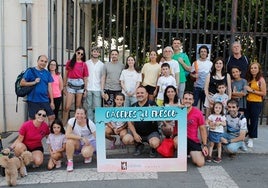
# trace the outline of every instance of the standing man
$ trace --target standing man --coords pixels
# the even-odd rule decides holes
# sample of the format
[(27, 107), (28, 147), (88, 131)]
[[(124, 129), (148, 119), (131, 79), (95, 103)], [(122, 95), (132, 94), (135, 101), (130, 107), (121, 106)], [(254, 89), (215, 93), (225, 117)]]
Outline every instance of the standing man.
[[(194, 102), (193, 106), (197, 106), (199, 99), (201, 104), (204, 104), (205, 98), (205, 94), (204, 90), (205, 82), (206, 78), (210, 71), (212, 66), (212, 62), (207, 58), (209, 53), (209, 50), (207, 46), (206, 45), (202, 45), (198, 50), (199, 58), (194, 62), (193, 62), (191, 70), (191, 74), (196, 80), (194, 83)], [(195, 74), (192, 73), (195, 72)]]
[(231, 72), (232, 67), (239, 67), (241, 71), (241, 77), (245, 79), (246, 73), (249, 65), (249, 61), (247, 57), (243, 55), (242, 54), (242, 50), (241, 43), (238, 41), (234, 41), (236, 42), (233, 42), (231, 47), (232, 51), (232, 55), (228, 57), (227, 61), (226, 62), (227, 72), (231, 75), (232, 75)]
[(104, 65), (101, 83), (102, 95), (103, 100), (104, 98), (104, 106), (113, 106), (114, 102), (114, 97), (116, 93), (121, 92), (122, 88), (121, 87), (119, 78), (120, 78), (121, 73), (124, 68), (124, 64), (123, 64), (120, 62), (118, 62), (119, 51), (116, 49), (114, 49), (110, 51), (111, 62), (109, 62)]
[(230, 99), (227, 103), (228, 114), (226, 115), (227, 127), (227, 133), (224, 133), (223, 137), (221, 139), (222, 143), (227, 144), (226, 147), (227, 152), (229, 153), (231, 157), (235, 155), (238, 151), (240, 149), (244, 151), (247, 151), (247, 147), (245, 145), (244, 141), (247, 131), (247, 121), (244, 115), (239, 113), (238, 111), (239, 109), (239, 105), (238, 101), (234, 99)]
[[(128, 127), (131, 132), (132, 136), (133, 135), (136, 146), (135, 151), (133, 155), (137, 156), (141, 155), (144, 148), (144, 142), (148, 142), (150, 147), (151, 147), (150, 153), (150, 157), (152, 157), (152, 158), (157, 156), (156, 148), (160, 145), (160, 136), (158, 130), (158, 125), (156, 121), (138, 121), (136, 122), (128, 122)], [(143, 86), (139, 86), (136, 92), (137, 102), (132, 105), (132, 107), (141, 107), (156, 106), (155, 102), (148, 99), (148, 93), (145, 87)]]
[[(186, 91), (183, 96), (183, 101), (182, 99), (183, 104), (187, 109), (187, 154), (191, 156), (192, 161), (196, 166), (200, 167), (204, 166), (205, 162), (205, 158), (208, 154), (207, 137), (207, 132), (204, 119), (203, 114), (200, 110), (195, 107), (192, 106), (194, 102), (194, 97), (192, 92)], [(198, 137), (198, 130), (199, 130), (202, 142), (200, 144), (200, 141)]]
[(103, 62), (102, 62), (98, 59), (100, 55), (100, 49), (97, 48), (97, 47), (93, 47), (91, 51), (91, 59), (87, 61), (86, 62), (88, 69), (90, 72), (88, 79), (87, 86), (87, 96), (86, 100), (87, 108), (87, 116), (90, 120), (94, 121), (95, 115), (94, 117), (94, 112), (96, 107), (101, 107), (102, 98), (101, 87), (101, 80), (104, 66)]
[(179, 74), (178, 95), (181, 100), (183, 98), (183, 94), (185, 90), (186, 84), (187, 79), (186, 78), (188, 74), (191, 70), (191, 64), (189, 58), (186, 53), (183, 53), (182, 48), (182, 46), (181, 39), (177, 38), (174, 38), (172, 44), (172, 48), (173, 46), (174, 53), (172, 57), (172, 59), (177, 60), (179, 64), (179, 68), (180, 70)]
[[(48, 57), (44, 55), (40, 55), (37, 60), (37, 66), (31, 69), (28, 69), (23, 76), (23, 77), (20, 83), (21, 86), (31, 86), (35, 85), (35, 88), (27, 95), (28, 113), (30, 119), (34, 119), (35, 118), (35, 114), (38, 110), (43, 109), (46, 111), (48, 118), (49, 124), (51, 124), (55, 118), (55, 116), (53, 112), (54, 107), (54, 102), (51, 83), (53, 82), (53, 79), (50, 73), (50, 72), (45, 69), (47, 65), (48, 61)], [(50, 103), (49, 101), (50, 98)]]

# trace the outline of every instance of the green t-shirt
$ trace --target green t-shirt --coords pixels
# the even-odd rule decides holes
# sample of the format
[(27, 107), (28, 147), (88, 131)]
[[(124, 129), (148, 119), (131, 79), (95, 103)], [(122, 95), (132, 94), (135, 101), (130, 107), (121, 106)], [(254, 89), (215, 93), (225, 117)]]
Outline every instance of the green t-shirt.
[[(179, 57), (180, 59), (181, 57), (187, 66), (191, 66), (190, 60), (189, 59), (187, 55), (188, 54), (182, 53), (177, 53), (179, 54), (174, 54), (172, 58), (173, 59), (177, 61), (178, 61)], [(179, 62), (177, 63), (179, 63), (180, 73), (180, 78), (179, 76), (180, 83), (185, 83), (187, 81), (186, 78), (187, 72)]]

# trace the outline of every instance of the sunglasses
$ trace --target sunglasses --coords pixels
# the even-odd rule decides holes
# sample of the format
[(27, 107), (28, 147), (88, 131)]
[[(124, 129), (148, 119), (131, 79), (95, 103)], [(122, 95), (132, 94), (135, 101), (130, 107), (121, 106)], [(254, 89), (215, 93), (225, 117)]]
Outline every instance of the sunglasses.
[(46, 114), (38, 113), (37, 115), (39, 116), (46, 117)]
[(81, 52), (77, 52), (77, 54), (82, 56), (85, 55)]

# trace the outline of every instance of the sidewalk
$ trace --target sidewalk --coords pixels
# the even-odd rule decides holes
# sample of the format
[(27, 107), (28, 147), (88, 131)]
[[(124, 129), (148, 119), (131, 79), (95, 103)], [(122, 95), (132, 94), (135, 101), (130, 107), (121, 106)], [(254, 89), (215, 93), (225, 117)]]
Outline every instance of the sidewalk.
[[(28, 175), (26, 178), (18, 178), (18, 184), (32, 184), (65, 182), (84, 181), (100, 180), (104, 180), (133, 179), (156, 179), (158, 175), (152, 172), (136, 173), (105, 173), (97, 172), (97, 160), (95, 155), (93, 158), (92, 163), (88, 164), (83, 164), (83, 158), (80, 154), (74, 158), (74, 172), (70, 173), (66, 172), (66, 165), (63, 163), (61, 168), (50, 171), (46, 169), (47, 162), (49, 157), (46, 144), (44, 142), (45, 156), (44, 163), (41, 167), (37, 168), (27, 167)], [(259, 125), (259, 138), (254, 141), (254, 149), (249, 149), (247, 153), (258, 154), (268, 154), (268, 137), (267, 139), (268, 131), (268, 125)], [(117, 148), (112, 150), (107, 150), (107, 153), (111, 158), (120, 156), (121, 158), (123, 153), (126, 156), (132, 156), (132, 152), (134, 151), (134, 146), (127, 147), (121, 148), (118, 141), (118, 144)], [(9, 146), (16, 138), (19, 132), (14, 132), (9, 136), (2, 140), (4, 148)], [(0, 186), (6, 185), (5, 178), (0, 176)], [(148, 153), (143, 156), (147, 157)]]

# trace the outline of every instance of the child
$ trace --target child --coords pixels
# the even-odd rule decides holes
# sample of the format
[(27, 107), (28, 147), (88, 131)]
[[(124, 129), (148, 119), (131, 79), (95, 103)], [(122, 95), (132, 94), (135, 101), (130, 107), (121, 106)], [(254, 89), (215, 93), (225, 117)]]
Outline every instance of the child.
[(214, 145), (217, 144), (217, 149), (218, 153), (217, 157), (213, 160), (215, 163), (219, 163), (222, 161), (221, 157), (222, 149), (222, 145), (220, 139), (222, 136), (224, 132), (224, 127), (222, 126), (226, 126), (226, 118), (224, 115), (224, 107), (222, 103), (220, 102), (215, 102), (212, 109), (212, 113), (208, 118), (207, 123), (209, 126), (209, 134), (208, 138), (210, 142), (208, 158), (207, 156), (207, 162), (211, 162), (212, 160), (212, 154)]
[(48, 145), (50, 154), (50, 158), (48, 162), (48, 169), (50, 170), (54, 168), (54, 167), (59, 168), (61, 167), (61, 160), (63, 157), (63, 152), (65, 151), (66, 141), (65, 134), (65, 130), (63, 126), (63, 124), (60, 120), (56, 119), (51, 125), (50, 129), (51, 133), (50, 133), (46, 142)]
[(239, 112), (242, 113), (245, 111), (246, 107), (246, 99), (247, 91), (245, 86), (247, 86), (247, 81), (245, 79), (241, 78), (241, 71), (239, 67), (232, 67), (231, 72), (233, 79), (231, 84), (232, 90), (232, 99), (236, 99), (238, 101), (239, 105)]
[(214, 94), (212, 98), (213, 103), (217, 102), (221, 102), (223, 104), (224, 110), (224, 114), (225, 112), (225, 111), (228, 99), (229, 99), (229, 96), (225, 93), (226, 89), (226, 86), (224, 82), (221, 82), (217, 84), (217, 89), (218, 93)]
[[(124, 138), (127, 134), (127, 122), (108, 122), (107, 124), (106, 122), (105, 134), (106, 138), (110, 140), (111, 142), (110, 150), (111, 149), (115, 149), (116, 136), (115, 138), (113, 135), (119, 135), (121, 140), (122, 140), (123, 144), (127, 145), (128, 144)], [(117, 93), (115, 96), (115, 101), (114, 99), (115, 107), (124, 107), (125, 95), (122, 93)]]
[(170, 65), (167, 63), (163, 63), (161, 66), (161, 70), (162, 74), (159, 78), (157, 82), (157, 86), (155, 91), (154, 93), (155, 95), (158, 91), (157, 98), (157, 102), (156, 102), (158, 106), (163, 106), (163, 104), (164, 92), (167, 87), (167, 86), (172, 85), (177, 89), (176, 82), (175, 78), (171, 75), (170, 70)]

